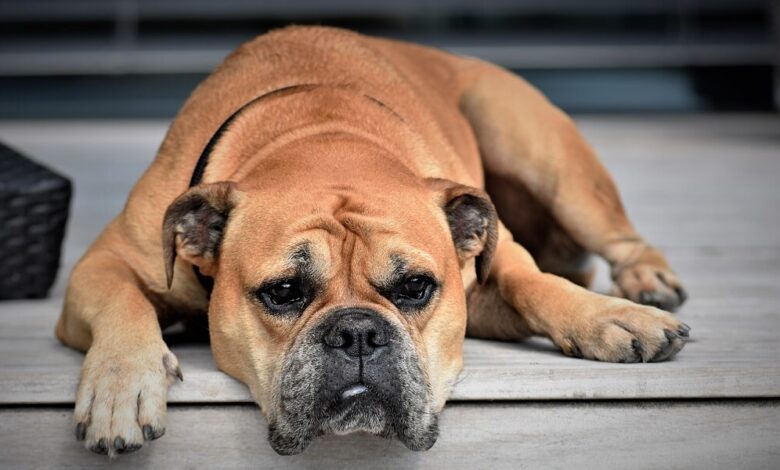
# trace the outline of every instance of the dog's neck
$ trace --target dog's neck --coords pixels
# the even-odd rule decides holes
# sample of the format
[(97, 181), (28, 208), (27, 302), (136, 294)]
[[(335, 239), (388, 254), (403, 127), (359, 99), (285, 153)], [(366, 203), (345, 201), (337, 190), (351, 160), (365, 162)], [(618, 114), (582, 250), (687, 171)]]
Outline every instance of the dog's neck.
[(231, 116), (212, 137), (201, 156), (193, 176), (193, 184), (226, 180), (240, 182), (255, 170), (264, 161), (281, 152), (291, 145), (304, 140), (314, 141), (339, 134), (370, 143), (422, 176), (431, 176), (419, 165), (426, 160), (419, 157), (429, 151), (424, 141), (407, 124), (402, 115), (380, 101), (348, 87), (303, 85), (277, 90), (251, 101)]

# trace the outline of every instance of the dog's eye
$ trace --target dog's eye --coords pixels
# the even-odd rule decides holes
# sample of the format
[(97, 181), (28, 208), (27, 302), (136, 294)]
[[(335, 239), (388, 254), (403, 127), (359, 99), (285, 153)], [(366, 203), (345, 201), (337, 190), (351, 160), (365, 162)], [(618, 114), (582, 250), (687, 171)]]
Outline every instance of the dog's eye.
[(284, 281), (271, 286), (268, 290), (269, 299), (276, 305), (280, 305), (297, 302), (302, 299), (302, 293), (298, 285), (291, 281)]
[(425, 306), (431, 298), (436, 286), (435, 282), (431, 277), (424, 275), (413, 275), (402, 280), (396, 288), (386, 296), (401, 310), (419, 309)]
[(427, 288), (431, 285), (430, 280), (422, 276), (414, 276), (406, 279), (403, 285), (403, 289), (402, 294), (410, 298), (418, 300), (422, 299), (425, 295)]
[(302, 310), (306, 303), (306, 296), (300, 284), (297, 280), (281, 280), (273, 283), (263, 288), (258, 291), (258, 296), (268, 309), (274, 313), (288, 313)]

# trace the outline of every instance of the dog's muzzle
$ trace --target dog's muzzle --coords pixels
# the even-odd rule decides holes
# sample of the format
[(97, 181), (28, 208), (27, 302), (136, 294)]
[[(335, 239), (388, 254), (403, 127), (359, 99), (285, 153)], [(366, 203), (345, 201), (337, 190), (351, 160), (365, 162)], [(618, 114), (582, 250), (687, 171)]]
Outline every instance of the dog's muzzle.
[(278, 385), (278, 407), (270, 416), (269, 439), (273, 448), (280, 454), (295, 454), (303, 451), (315, 436), (323, 434), (346, 434), (360, 431), (387, 437), (397, 436), (409, 449), (420, 450), (431, 448), (438, 434), (437, 419), (430, 406), (430, 390), (419, 363), (418, 356), (407, 332), (394, 325), (377, 313), (369, 309), (347, 308), (332, 311), (320, 322), (299, 337), (286, 359)]
[(356, 309), (349, 309), (335, 313), (331, 321), (332, 325), (326, 326), (323, 341), (327, 357), (325, 362), (327, 379), (326, 384), (340, 402), (359, 397), (370, 392), (367, 385), (371, 385), (374, 390), (381, 384), (389, 379), (393, 369), (393, 346), (389, 341), (391, 327), (385, 320), (371, 311)]

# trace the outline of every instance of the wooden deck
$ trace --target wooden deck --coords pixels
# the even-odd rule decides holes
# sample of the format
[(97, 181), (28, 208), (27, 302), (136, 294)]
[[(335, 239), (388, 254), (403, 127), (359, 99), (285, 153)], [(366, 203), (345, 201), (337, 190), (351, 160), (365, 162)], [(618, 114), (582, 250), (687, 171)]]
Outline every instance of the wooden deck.
[[(665, 251), (692, 297), (678, 315), (692, 327), (692, 340), (674, 361), (655, 364), (609, 364), (566, 358), (544, 340), (513, 343), (466, 340), (465, 370), (442, 417), (442, 436), (431, 451), (415, 454), (396, 442), (365, 436), (319, 439), (304, 455), (285, 459), (276, 455), (265, 441), (266, 426), (243, 385), (216, 371), (207, 345), (175, 343), (172, 348), (181, 361), (186, 381), (171, 388), (168, 432), (164, 438), (112, 463), (113, 468), (209, 468), (216, 466), (275, 468), (285, 464), (322, 468), (350, 466), (460, 468), (564, 468), (780, 468), (780, 166), (780, 118), (773, 116), (580, 117), (579, 124), (618, 182), (629, 212), (642, 233)], [(73, 438), (70, 412), (83, 356), (60, 345), (52, 336), (68, 271), (103, 226), (119, 211), (130, 187), (147, 165), (164, 135), (165, 122), (0, 122), (0, 139), (75, 179), (75, 195), (65, 248), (63, 270), (50, 300), (0, 302), (0, 468), (105, 467), (107, 459), (84, 450)], [(606, 269), (601, 264), (596, 289), (607, 289)]]

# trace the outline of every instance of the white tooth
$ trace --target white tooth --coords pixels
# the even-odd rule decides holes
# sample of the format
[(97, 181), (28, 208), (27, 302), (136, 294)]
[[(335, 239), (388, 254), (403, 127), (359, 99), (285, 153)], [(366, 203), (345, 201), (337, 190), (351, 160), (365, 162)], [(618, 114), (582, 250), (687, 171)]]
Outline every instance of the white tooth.
[(367, 391), (367, 388), (362, 384), (357, 384), (350, 387), (342, 392), (342, 399), (346, 399), (363, 393)]

